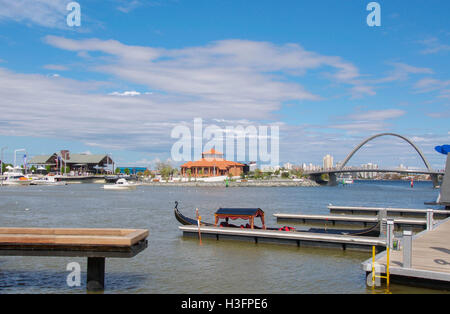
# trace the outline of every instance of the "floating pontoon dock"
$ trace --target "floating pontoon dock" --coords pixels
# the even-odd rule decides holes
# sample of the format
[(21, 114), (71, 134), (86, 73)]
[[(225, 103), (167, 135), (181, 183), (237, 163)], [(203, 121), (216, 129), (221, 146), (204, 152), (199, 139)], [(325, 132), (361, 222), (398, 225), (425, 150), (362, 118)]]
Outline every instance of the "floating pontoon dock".
[[(314, 247), (337, 248), (347, 250), (370, 251), (374, 245), (378, 251), (384, 250), (387, 242), (383, 239), (373, 237), (351, 236), (313, 233), (304, 233), (280, 231), (264, 230), (239, 229), (235, 228), (204, 227), (203, 225), (200, 229), (202, 238), (212, 238), (218, 240), (226, 240), (230, 239), (235, 240), (248, 241), (256, 243), (272, 243), (291, 244), (300, 247)], [(179, 228), (183, 233), (184, 236), (198, 237), (199, 229), (197, 226), (180, 226)]]
[[(335, 214), (340, 214), (363, 215), (378, 215), (380, 211), (386, 210), (388, 216), (413, 217), (426, 217), (427, 209), (419, 209), (397, 208), (390, 208), (368, 207), (360, 207), (342, 206), (338, 206), (330, 205), (329, 207), (330, 213)], [(434, 217), (438, 219), (439, 218), (445, 218), (450, 217), (450, 210), (434, 210)]]
[[(333, 226), (338, 224), (345, 225), (355, 225), (372, 226), (377, 224), (379, 220), (379, 217), (373, 216), (357, 216), (335, 215), (320, 215), (298, 214), (284, 214), (278, 213), (273, 215), (277, 218), (277, 222), (284, 221), (296, 222), (303, 223), (314, 223), (327, 224)], [(408, 218), (395, 218), (394, 223), (398, 228), (402, 228), (409, 227), (422, 229), (426, 228), (426, 219)]]
[[(390, 251), (390, 264), (389, 268), (391, 281), (395, 281), (412, 285), (423, 285), (428, 287), (450, 289), (450, 218), (435, 225), (433, 230), (424, 231), (413, 237), (405, 230), (400, 251)], [(379, 264), (381, 274), (386, 274), (386, 250), (375, 257), (375, 265)], [(369, 274), (372, 270), (372, 258), (363, 263), (363, 269)]]
[(148, 230), (136, 229), (59, 229), (37, 228), (0, 228), (0, 256), (33, 256), (56, 257), (88, 257), (87, 274), (87, 286), (88, 290), (102, 290), (104, 287), (105, 265), (105, 258), (132, 258), (147, 247)]

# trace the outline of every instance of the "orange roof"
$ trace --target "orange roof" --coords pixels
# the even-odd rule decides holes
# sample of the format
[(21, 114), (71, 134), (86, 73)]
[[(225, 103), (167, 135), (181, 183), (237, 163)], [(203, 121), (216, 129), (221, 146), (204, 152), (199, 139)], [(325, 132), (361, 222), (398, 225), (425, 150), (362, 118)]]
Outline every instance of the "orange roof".
[(202, 155), (222, 155), (224, 154), (218, 151), (213, 148), (211, 150), (207, 152), (203, 152)]
[(190, 161), (182, 165), (181, 164), (181, 168), (203, 167), (214, 167), (222, 169), (224, 169), (235, 166), (239, 167), (243, 167), (245, 165), (240, 163), (239, 163), (222, 159), (203, 158), (195, 162)]

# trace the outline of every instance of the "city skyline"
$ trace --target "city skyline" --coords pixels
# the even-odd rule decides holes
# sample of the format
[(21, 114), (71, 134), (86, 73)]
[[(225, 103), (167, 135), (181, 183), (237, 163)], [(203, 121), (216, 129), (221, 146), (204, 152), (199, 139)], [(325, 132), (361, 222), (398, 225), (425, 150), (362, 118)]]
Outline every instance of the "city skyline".
[[(0, 143), (10, 148), (5, 153), (5, 161), (11, 161), (13, 149), (26, 148), (30, 156), (68, 149), (75, 153), (110, 153), (120, 165), (144, 166), (169, 159), (174, 140), (170, 135), (173, 128), (180, 125), (192, 127), (194, 119), (200, 117), (209, 125), (225, 126), (276, 125), (280, 128), (280, 164), (322, 163), (326, 153), (333, 155), (335, 161), (341, 161), (364, 138), (382, 132), (394, 132), (408, 137), (421, 148), (434, 169), (443, 169), (444, 159), (433, 147), (450, 142), (450, 134), (447, 121), (450, 116), (448, 64), (450, 45), (447, 14), (450, 4), (437, 1), (411, 1), (407, 5), (381, 0), (382, 22), (381, 27), (368, 27), (366, 4), (328, 1), (327, 5), (298, 1), (245, 3), (240, 1), (197, 1), (81, 1), (81, 27), (69, 27), (66, 23), (68, 1), (33, 1), (33, 5), (0, 0), (0, 44), (5, 48), (0, 51), (0, 85), (2, 120), (0, 127)], [(397, 139), (383, 138), (376, 140), (355, 155), (351, 164), (358, 165), (371, 162), (388, 167), (403, 164), (413, 167), (424, 167), (413, 149)]]

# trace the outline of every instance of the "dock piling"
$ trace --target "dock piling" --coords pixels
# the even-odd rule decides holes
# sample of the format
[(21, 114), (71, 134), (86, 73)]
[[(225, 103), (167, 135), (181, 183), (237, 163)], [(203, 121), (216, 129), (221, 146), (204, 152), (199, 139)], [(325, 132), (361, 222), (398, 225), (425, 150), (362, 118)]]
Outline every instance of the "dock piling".
[(412, 231), (408, 230), (404, 230), (403, 233), (403, 267), (406, 268), (412, 268)]
[(95, 291), (104, 290), (105, 268), (105, 257), (88, 257), (87, 266), (87, 289), (91, 291)]

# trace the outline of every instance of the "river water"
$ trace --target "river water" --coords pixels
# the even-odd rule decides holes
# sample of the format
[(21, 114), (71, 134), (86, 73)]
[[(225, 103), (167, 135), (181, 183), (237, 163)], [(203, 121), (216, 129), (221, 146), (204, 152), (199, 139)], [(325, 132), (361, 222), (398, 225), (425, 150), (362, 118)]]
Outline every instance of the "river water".
[[(133, 191), (120, 192), (103, 190), (100, 184), (78, 184), (63, 186), (0, 187), (0, 227), (57, 227), (102, 228), (144, 228), (150, 231), (148, 248), (132, 259), (106, 259), (106, 293), (282, 293), (385, 293), (384, 289), (373, 290), (366, 287), (361, 263), (370, 257), (370, 253), (353, 252), (319, 248), (298, 248), (294, 246), (227, 241), (203, 240), (201, 247), (196, 239), (183, 238), (173, 214), (174, 201), (179, 201), (182, 212), (192, 218), (197, 207), (204, 220), (213, 222), (213, 212), (220, 207), (260, 207), (265, 211), (267, 226), (277, 226), (274, 212), (328, 214), (327, 205), (372, 206), (414, 208), (426, 208), (423, 201), (436, 200), (439, 190), (434, 190), (430, 182), (416, 182), (414, 188), (410, 188), (409, 182), (359, 181), (352, 185), (333, 187), (247, 187), (229, 188), (142, 186)], [(0, 257), (0, 293), (86, 293), (86, 258), (36, 257)], [(82, 287), (68, 287), (66, 283), (67, 272), (66, 267), (69, 262), (79, 262), (82, 270)], [(391, 284), (390, 293), (432, 293), (437, 291)]]

